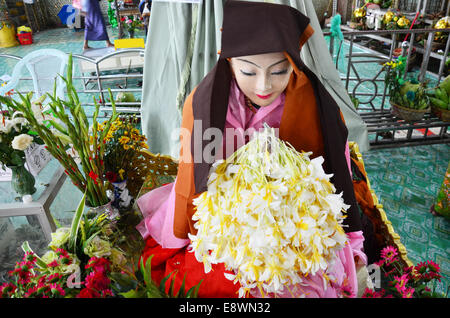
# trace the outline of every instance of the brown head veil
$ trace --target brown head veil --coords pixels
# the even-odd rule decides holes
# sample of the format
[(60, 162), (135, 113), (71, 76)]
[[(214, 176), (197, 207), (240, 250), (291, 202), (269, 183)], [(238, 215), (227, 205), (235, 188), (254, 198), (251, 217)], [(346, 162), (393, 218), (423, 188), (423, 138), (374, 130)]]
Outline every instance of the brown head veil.
[[(338, 193), (342, 191), (345, 203), (350, 205), (345, 222), (347, 232), (361, 230), (361, 222), (352, 183), (344, 153), (348, 132), (342, 119), (338, 105), (324, 87), (314, 73), (307, 68), (300, 58), (300, 49), (313, 32), (309, 24), (309, 18), (290, 6), (275, 4), (228, 0), (224, 6), (224, 16), (222, 32), (222, 46), (218, 62), (197, 87), (192, 97), (192, 120), (201, 120), (201, 133), (211, 127), (219, 128), (223, 133), (227, 113), (229, 89), (232, 76), (227, 58), (283, 51), (294, 68), (286, 93), (286, 99), (280, 127), (280, 138), (290, 143), (299, 151), (314, 151), (316, 156), (323, 155), (325, 159), (324, 170), (333, 174), (332, 181)], [(185, 165), (180, 167), (178, 178), (193, 179), (190, 189), (184, 191), (185, 196), (194, 195), (207, 190), (208, 175), (211, 165), (202, 158), (195, 158), (195, 163), (189, 168)], [(302, 123), (310, 120), (302, 115), (302, 110), (306, 107), (313, 107), (313, 117), (317, 120), (315, 137), (320, 148), (316, 149), (303, 140), (309, 138), (301, 129)], [(183, 224), (191, 223), (184, 227), (185, 231), (192, 228), (190, 215), (186, 215), (186, 199), (176, 205), (174, 228), (174, 234), (182, 238)], [(202, 151), (209, 142), (205, 140), (194, 140), (194, 134), (191, 134), (191, 153), (203, 153)], [(306, 80), (309, 84), (309, 93), (302, 88)], [(179, 192), (184, 192), (180, 183), (178, 187)]]

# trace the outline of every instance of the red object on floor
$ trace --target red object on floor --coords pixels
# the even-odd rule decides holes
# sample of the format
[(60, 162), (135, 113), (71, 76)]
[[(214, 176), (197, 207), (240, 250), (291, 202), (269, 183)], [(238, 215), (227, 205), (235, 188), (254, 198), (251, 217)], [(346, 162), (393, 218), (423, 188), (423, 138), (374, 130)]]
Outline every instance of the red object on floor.
[[(206, 274), (204, 272), (204, 265), (196, 260), (194, 253), (187, 251), (187, 247), (176, 249), (162, 248), (154, 239), (150, 238), (145, 242), (147, 243), (141, 256), (145, 262), (152, 254), (151, 264), (152, 274), (152, 278), (158, 286), (163, 278), (173, 272), (177, 273), (175, 277), (174, 288), (174, 294), (176, 294), (181, 286), (185, 276), (185, 287), (184, 291), (186, 292), (201, 281), (200, 287), (198, 291), (198, 297), (203, 298), (231, 298), (238, 297), (239, 283), (234, 283), (223, 276), (225, 272), (230, 273), (232, 272), (226, 271), (223, 263), (212, 265), (212, 270)], [(166, 292), (169, 290), (173, 276), (166, 283)]]
[(28, 45), (33, 43), (32, 33), (18, 33), (17, 36), (19, 41), (21, 45)]

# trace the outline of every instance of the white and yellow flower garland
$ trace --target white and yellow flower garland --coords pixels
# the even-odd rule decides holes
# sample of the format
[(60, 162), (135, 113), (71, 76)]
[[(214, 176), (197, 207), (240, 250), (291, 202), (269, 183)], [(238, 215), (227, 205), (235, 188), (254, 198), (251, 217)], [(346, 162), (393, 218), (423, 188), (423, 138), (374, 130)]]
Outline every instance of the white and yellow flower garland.
[(213, 166), (208, 183), (208, 190), (193, 201), (197, 209), (193, 217), (197, 231), (197, 235), (190, 235), (191, 244), (197, 260), (204, 263), (205, 272), (210, 272), (212, 264), (224, 263), (227, 269), (233, 270), (235, 275), (224, 274), (227, 278), (241, 284), (240, 298), (256, 286), (261, 293), (281, 293), (285, 286), (301, 283), (303, 277), (314, 274), (321, 270), (325, 273), (336, 257), (336, 252), (345, 246), (347, 239), (342, 227), (343, 213), (349, 206), (345, 205), (341, 194), (335, 194), (336, 188), (328, 181), (332, 175), (325, 174), (322, 165), (324, 159), (320, 157), (310, 160), (311, 153), (300, 153), (276, 137), (273, 129), (266, 127), (262, 132), (256, 133), (251, 141), (225, 160), (217, 161)]

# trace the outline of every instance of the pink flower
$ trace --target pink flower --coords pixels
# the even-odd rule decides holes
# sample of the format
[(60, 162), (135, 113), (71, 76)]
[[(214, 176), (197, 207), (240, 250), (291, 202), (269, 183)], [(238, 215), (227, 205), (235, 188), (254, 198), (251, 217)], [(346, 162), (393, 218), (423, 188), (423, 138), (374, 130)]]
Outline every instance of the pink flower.
[(59, 248), (56, 249), (56, 253), (59, 257), (63, 256), (61, 257), (69, 257), (68, 252), (66, 250)]
[(413, 298), (413, 296), (415, 289), (411, 287), (410, 287), (406, 289), (405, 289), (403, 293), (402, 292), (402, 297), (405, 298)]
[(416, 279), (421, 280), (425, 280), (423, 281), (428, 282), (434, 279), (438, 279), (440, 282), (441, 275), (439, 274), (440, 270), (440, 269), (439, 265), (428, 259), (427, 263), (423, 262), (418, 263), (414, 268), (414, 271), (416, 275)]
[(395, 247), (391, 246), (386, 246), (388, 247), (383, 248), (381, 252), (381, 258), (387, 262), (385, 263), (391, 263), (396, 260), (398, 260), (399, 259), (395, 256), (398, 256), (398, 251)]
[(23, 258), (24, 261), (31, 262), (33, 264), (35, 264), (37, 258), (33, 252), (26, 252)]
[(47, 264), (47, 266), (53, 268), (59, 266), (58, 262), (56, 261), (58, 260), (53, 260), (53, 261)]
[(14, 284), (10, 283), (5, 283), (0, 286), (0, 298), (4, 298), (11, 297), (11, 296), (15, 291), (17, 288)]
[(53, 274), (52, 274), (48, 276), (47, 276), (46, 280), (50, 283), (55, 283), (59, 281), (63, 276), (63, 275), (59, 273), (55, 273)]
[(65, 296), (65, 291), (61, 288), (62, 287), (58, 284), (52, 283), (54, 284), (50, 284), (50, 291), (51, 291), (53, 295)]
[(406, 273), (399, 277), (400, 276), (394, 276), (394, 280), (390, 282), (389, 281), (389, 285), (393, 286), (397, 292), (401, 295), (407, 290), (406, 285), (409, 279), (409, 277), (408, 273)]
[(430, 260), (427, 260), (428, 267), (430, 270), (431, 271), (435, 273), (439, 273), (440, 272), (440, 268), (438, 264)]
[[(370, 288), (366, 288), (362, 296), (362, 298), (383, 298), (385, 293), (385, 290), (383, 289), (382, 288), (379, 292), (369, 289)], [(386, 296), (385, 298), (391, 298), (392, 296), (388, 295), (390, 296)]]

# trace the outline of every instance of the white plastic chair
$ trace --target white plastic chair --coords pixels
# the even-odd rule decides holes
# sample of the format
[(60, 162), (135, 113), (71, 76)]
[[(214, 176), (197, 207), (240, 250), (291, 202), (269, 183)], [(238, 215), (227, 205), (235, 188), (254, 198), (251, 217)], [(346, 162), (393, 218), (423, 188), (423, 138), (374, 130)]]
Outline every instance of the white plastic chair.
[(56, 86), (56, 94), (60, 99), (64, 99), (64, 83), (59, 75), (64, 75), (65, 70), (68, 63), (68, 55), (60, 50), (54, 49), (40, 49), (32, 52), (24, 56), (14, 67), (11, 80), (4, 86), (0, 88), (0, 95), (4, 96), (8, 92), (13, 89), (18, 85), (20, 79), (24, 72), (24, 66), (31, 75), (32, 81), (33, 81), (34, 93), (33, 100), (47, 93), (53, 94), (54, 82), (57, 81)]

